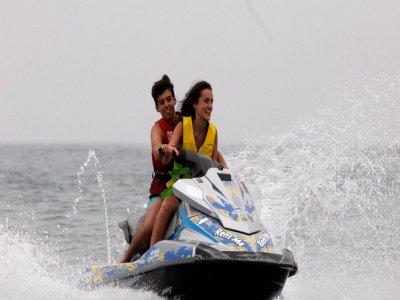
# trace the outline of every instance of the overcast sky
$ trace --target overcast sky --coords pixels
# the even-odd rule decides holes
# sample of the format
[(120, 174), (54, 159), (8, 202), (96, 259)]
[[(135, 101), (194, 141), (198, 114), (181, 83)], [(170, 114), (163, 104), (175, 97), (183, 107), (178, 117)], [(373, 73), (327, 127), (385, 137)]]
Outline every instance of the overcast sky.
[(235, 1), (231, 0), (194, 1), (72, 0), (0, 0), (0, 142), (104, 142), (149, 143), (150, 128), (158, 117), (150, 93), (151, 85), (165, 73), (169, 75), (175, 85), (179, 100), (196, 80), (207, 80), (212, 84), (215, 98), (212, 120), (218, 129), (220, 143), (244, 142), (246, 138), (256, 138), (263, 135), (277, 135), (289, 131), (297, 120), (306, 116), (310, 110), (324, 107), (333, 92), (361, 77), (384, 73), (390, 76), (398, 76), (400, 72), (400, 0), (394, 0), (306, 0), (302, 1), (274, 0)]

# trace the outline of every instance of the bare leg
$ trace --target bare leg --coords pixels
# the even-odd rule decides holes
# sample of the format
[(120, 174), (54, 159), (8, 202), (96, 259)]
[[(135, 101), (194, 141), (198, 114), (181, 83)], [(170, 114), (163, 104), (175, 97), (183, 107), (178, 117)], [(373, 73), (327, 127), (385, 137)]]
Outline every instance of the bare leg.
[(133, 256), (146, 248), (149, 244), (153, 228), (154, 223), (157, 215), (160, 209), (162, 203), (161, 198), (152, 202), (146, 213), (144, 223), (136, 229), (136, 231), (132, 241), (131, 242), (122, 259), (121, 258), (121, 263), (125, 263), (130, 262)]
[(164, 235), (167, 228), (168, 223), (173, 215), (179, 207), (179, 201), (173, 194), (164, 199), (161, 207), (157, 216), (155, 220), (152, 234), (151, 239), (150, 246), (152, 246), (163, 238)]

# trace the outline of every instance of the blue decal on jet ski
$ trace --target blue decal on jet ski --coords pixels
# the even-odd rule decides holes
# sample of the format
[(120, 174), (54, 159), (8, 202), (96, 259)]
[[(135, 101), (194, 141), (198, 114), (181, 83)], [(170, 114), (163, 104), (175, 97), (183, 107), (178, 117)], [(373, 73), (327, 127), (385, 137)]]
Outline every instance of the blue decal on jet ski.
[(218, 242), (211, 234), (200, 227), (191, 221), (184, 212), (182, 208), (180, 206), (178, 212), (181, 219), (182, 224), (172, 238), (174, 240), (176, 240), (179, 235), (182, 231), (183, 229), (188, 228), (189, 228), (205, 236), (211, 240), (217, 243)]
[(255, 205), (250, 203), (247, 201), (246, 200), (245, 207), (246, 211), (250, 214), (256, 213), (255, 212)]
[(215, 193), (216, 191), (217, 197), (221, 200), (217, 202), (214, 197), (207, 197), (207, 198), (213, 206), (214, 208), (225, 211), (229, 214), (230, 213), (235, 209), (227, 200), (223, 194), (219, 192), (220, 191), (215, 188), (214, 189)]
[(183, 258), (188, 257), (192, 257), (193, 255), (193, 248), (195, 247), (190, 247), (184, 246), (180, 248), (179, 247), (178, 251), (170, 251), (166, 252), (164, 256), (165, 260), (171, 260)]
[(214, 185), (213, 187), (219, 201), (218, 201), (213, 197), (209, 195), (206, 198), (213, 207), (218, 210), (221, 214), (231, 218), (238, 222), (253, 222), (255, 218), (255, 206), (248, 203), (248, 201), (245, 203), (239, 199), (238, 191), (233, 183), (228, 181), (224, 181), (225, 187), (231, 198), (233, 198), (235, 203), (242, 203), (243, 207), (234, 207), (218, 189)]

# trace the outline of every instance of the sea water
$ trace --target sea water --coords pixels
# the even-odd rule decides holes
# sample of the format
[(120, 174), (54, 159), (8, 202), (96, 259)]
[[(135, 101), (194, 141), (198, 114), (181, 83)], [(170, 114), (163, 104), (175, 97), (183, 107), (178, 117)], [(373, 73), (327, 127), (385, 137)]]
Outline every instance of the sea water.
[[(399, 299), (400, 267), (400, 98), (399, 83), (380, 78), (369, 80), (336, 96), (338, 102), (301, 121), (288, 132), (279, 136), (265, 136), (234, 147), (220, 146), (230, 167), (244, 180), (258, 184), (262, 197), (261, 221), (268, 230), (277, 246), (292, 249), (299, 266), (298, 275), (288, 279), (281, 299)], [(3, 145), (0, 150), (0, 299), (161, 299), (153, 293), (119, 288), (105, 288), (85, 290), (78, 288), (79, 276), (85, 267), (95, 264), (112, 264), (119, 261), (126, 247), (122, 232), (116, 224), (130, 213), (139, 214), (144, 213), (151, 173), (150, 147), (146, 145)]]

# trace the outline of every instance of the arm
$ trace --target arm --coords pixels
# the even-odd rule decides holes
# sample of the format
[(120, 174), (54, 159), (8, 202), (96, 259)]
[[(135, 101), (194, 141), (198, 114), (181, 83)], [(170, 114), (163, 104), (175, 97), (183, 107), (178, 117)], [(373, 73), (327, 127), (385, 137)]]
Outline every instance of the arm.
[(151, 130), (151, 142), (152, 152), (154, 156), (157, 160), (161, 160), (162, 156), (159, 152), (158, 150), (162, 145), (162, 131), (159, 125), (158, 124), (154, 124)]
[(228, 168), (225, 160), (221, 152), (219, 151), (218, 150), (218, 137), (217, 132), (216, 134), (213, 151), (212, 156), (212, 158), (220, 163), (224, 168)]
[[(154, 156), (157, 160), (161, 160), (164, 165), (168, 164), (170, 160), (163, 155), (164, 151), (168, 145), (166, 144), (162, 144), (163, 133), (159, 125), (158, 124), (154, 124), (151, 130), (151, 138), (152, 152)], [(160, 151), (161, 148), (161, 153)]]
[(178, 145), (178, 148), (181, 144), (183, 133), (183, 124), (184, 123), (180, 122), (175, 126), (175, 128), (172, 135), (171, 139), (168, 145), (170, 146), (177, 147)]
[[(183, 127), (182, 122), (179, 122), (175, 127), (172, 136), (168, 145), (164, 145), (166, 146), (162, 149), (164, 153), (163, 159), (163, 163), (166, 164), (172, 159), (172, 155), (174, 151), (177, 156), (179, 156), (179, 151), (178, 153), (177, 147), (180, 147), (182, 142), (183, 131)], [(164, 161), (165, 158), (165, 163)]]
[(221, 152), (218, 149), (217, 154), (217, 160), (224, 168), (228, 169), (228, 167), (224, 158)]

